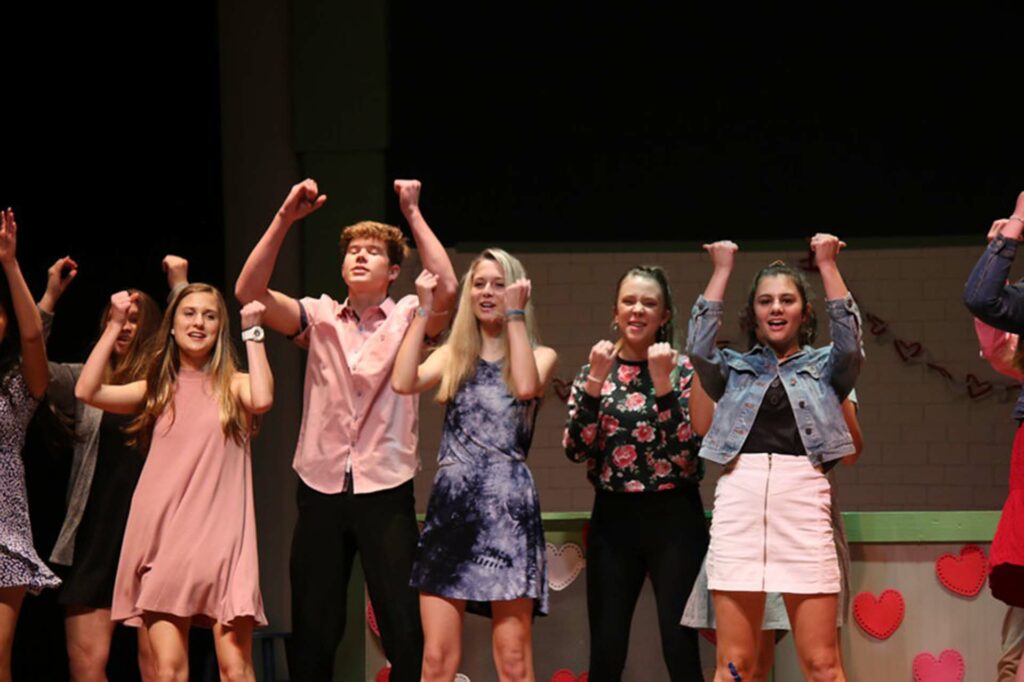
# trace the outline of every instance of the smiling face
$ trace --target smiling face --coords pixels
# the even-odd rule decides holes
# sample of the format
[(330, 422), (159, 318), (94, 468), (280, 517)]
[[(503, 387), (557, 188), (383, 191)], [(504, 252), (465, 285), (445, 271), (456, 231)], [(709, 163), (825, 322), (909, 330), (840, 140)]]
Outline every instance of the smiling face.
[(470, 298), (474, 315), (480, 323), (496, 322), (504, 319), (505, 303), (505, 276), (500, 266), (495, 261), (487, 259), (481, 259), (474, 268), (470, 283)]
[(349, 242), (344, 255), (342, 266), (342, 276), (348, 287), (354, 293), (363, 293), (386, 292), (389, 285), (398, 276), (400, 269), (398, 265), (391, 265), (386, 244), (381, 240), (362, 236)]
[(670, 318), (670, 314), (665, 305), (664, 295), (658, 282), (648, 277), (629, 275), (620, 284), (614, 311), (614, 320), (622, 335), (623, 344), (628, 347), (641, 357), (645, 357), (647, 348), (656, 341), (659, 330)]
[(784, 357), (800, 348), (800, 330), (806, 315), (806, 303), (792, 278), (786, 275), (779, 274), (763, 277), (757, 285), (753, 303), (757, 339), (774, 350), (778, 356)]
[(188, 358), (197, 364), (203, 364), (216, 346), (222, 320), (217, 298), (214, 294), (206, 292), (194, 292), (185, 296), (180, 302), (175, 312), (172, 334), (181, 356)]

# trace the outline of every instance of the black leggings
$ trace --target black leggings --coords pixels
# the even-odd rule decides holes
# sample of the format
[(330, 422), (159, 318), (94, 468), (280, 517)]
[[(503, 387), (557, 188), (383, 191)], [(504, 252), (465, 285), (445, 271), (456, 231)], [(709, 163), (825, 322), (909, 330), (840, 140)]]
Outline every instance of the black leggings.
[(708, 547), (708, 529), (697, 487), (690, 486), (685, 489), (652, 493), (597, 493), (588, 537), (587, 558), (587, 593), (590, 646), (589, 678), (592, 682), (619, 681), (626, 661), (632, 615), (644, 580), (649, 571), (656, 600), (663, 655), (672, 681), (702, 680), (697, 631), (678, 624)]

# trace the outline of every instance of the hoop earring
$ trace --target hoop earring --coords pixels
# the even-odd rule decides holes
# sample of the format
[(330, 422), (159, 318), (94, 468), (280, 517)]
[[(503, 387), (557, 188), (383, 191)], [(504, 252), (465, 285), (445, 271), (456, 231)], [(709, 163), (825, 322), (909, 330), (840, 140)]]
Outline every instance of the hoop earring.
[(610, 326), (611, 326), (611, 330), (614, 332), (619, 332), (619, 328), (620, 329), (616, 320), (613, 320)]

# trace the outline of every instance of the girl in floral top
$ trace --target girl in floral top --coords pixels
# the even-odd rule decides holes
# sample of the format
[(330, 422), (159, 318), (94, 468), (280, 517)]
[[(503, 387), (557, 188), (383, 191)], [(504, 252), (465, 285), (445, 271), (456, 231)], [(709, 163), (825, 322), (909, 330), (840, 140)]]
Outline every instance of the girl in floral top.
[(699, 441), (691, 430), (688, 416), (690, 391), (696, 378), (689, 360), (677, 352), (671, 292), (663, 269), (642, 265), (628, 270), (618, 282), (612, 327), (621, 333), (615, 344), (605, 339), (594, 345), (573, 386), (563, 446), (569, 459), (586, 463), (588, 477), (596, 489), (587, 549), (587, 596), (591, 646), (589, 674), (590, 681), (620, 680), (626, 659), (630, 626), (636, 601), (648, 573), (654, 585), (664, 658), (672, 680), (702, 679), (696, 631), (677, 624), (701, 564), (709, 539), (698, 485), (703, 470), (697, 456)]

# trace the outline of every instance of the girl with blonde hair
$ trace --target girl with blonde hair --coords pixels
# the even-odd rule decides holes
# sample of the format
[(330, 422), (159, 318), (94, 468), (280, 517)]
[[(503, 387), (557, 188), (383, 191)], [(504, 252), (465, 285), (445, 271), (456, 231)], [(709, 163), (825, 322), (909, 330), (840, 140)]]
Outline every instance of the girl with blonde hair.
[(111, 618), (146, 630), (158, 679), (185, 680), (188, 674), (188, 632), (191, 625), (212, 626), (223, 680), (255, 680), (251, 657), (253, 626), (266, 624), (259, 587), (249, 444), (256, 416), (271, 409), (274, 384), (262, 342), (262, 303), (248, 303), (242, 310), (243, 335), (250, 373), (239, 372), (230, 340), (226, 306), (220, 292), (210, 285), (193, 283), (178, 291), (166, 313), (157, 338), (163, 340), (153, 353), (144, 379), (120, 385), (103, 384), (109, 360), (136, 296), (123, 291), (112, 296), (109, 322), (82, 370), (76, 389), (76, 398), (107, 412), (138, 415), (125, 430), (138, 447), (149, 451), (132, 500), (115, 584)]
[(530, 285), (520, 261), (500, 249), (491, 248), (474, 260), (464, 278), (459, 305), (448, 341), (421, 362), (427, 319), (438, 277), (425, 270), (415, 281), (420, 304), (395, 361), (391, 385), (398, 394), (419, 393), (439, 385), (438, 400), (447, 406), (438, 460), (439, 466), (409, 584), (419, 590), (424, 637), (423, 680), (452, 680), (461, 658), (462, 619), (465, 610), (492, 617), (493, 655), (500, 680), (534, 680), (531, 633), (533, 616), (547, 614), (548, 602), (544, 539), (537, 492), (526, 461), (539, 404), (555, 368), (557, 353), (536, 343)]

